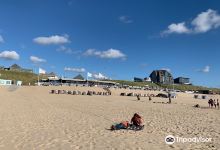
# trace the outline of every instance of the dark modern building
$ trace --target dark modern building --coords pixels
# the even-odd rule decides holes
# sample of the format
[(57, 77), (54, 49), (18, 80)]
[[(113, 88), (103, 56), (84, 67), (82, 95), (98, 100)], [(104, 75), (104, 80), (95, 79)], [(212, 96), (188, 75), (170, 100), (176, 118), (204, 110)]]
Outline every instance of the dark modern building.
[(166, 84), (173, 84), (174, 82), (173, 78), (171, 73), (166, 70), (154, 70), (150, 75), (151, 81), (155, 83)]
[(134, 77), (134, 82), (143, 82), (144, 80), (145, 79)]
[(181, 77), (177, 77), (179, 78), (174, 79), (174, 83), (177, 84), (190, 84), (190, 78)]

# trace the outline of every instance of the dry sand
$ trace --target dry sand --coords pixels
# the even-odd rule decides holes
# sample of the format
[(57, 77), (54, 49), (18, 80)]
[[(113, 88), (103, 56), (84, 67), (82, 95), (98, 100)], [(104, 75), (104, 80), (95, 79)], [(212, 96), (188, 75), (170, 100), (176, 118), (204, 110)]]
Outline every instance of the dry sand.
[[(58, 149), (63, 150), (75, 150), (79, 149), (90, 150), (101, 150), (116, 149), (120, 150), (127, 149), (142, 150), (164, 149), (194, 149), (220, 149), (220, 110), (214, 109), (205, 109), (207, 106), (207, 100), (194, 100), (192, 94), (178, 94), (177, 99), (173, 100), (173, 104), (152, 103), (155, 102), (166, 102), (169, 100), (162, 98), (154, 98), (150, 103), (146, 97), (137, 102), (136, 97), (125, 97), (119, 96), (119, 93), (125, 90), (116, 90), (112, 89), (113, 96), (86, 96), (64, 95), (49, 94), (50, 89), (76, 89), (76, 87), (21, 87), (14, 91), (4, 87), (0, 87), (0, 149), (7, 149), (11, 150), (15, 149), (24, 150), (36, 149), (38, 150), (49, 149), (54, 150)], [(123, 130), (110, 132), (108, 129), (112, 123), (130, 119), (135, 112), (139, 113), (143, 116), (145, 124), (145, 129), (139, 132)], [(183, 137), (203, 137), (212, 138), (212, 141), (207, 143), (175, 143), (172, 145), (165, 145), (164, 138), (168, 135)], [(193, 108), (192, 106), (198, 103), (202, 108)], [(80, 91), (91, 89), (87, 88), (77, 87)], [(159, 93), (157, 92), (140, 91), (143, 93)], [(92, 88), (97, 91), (104, 91), (100, 88)], [(126, 90), (128, 92), (132, 90)]]

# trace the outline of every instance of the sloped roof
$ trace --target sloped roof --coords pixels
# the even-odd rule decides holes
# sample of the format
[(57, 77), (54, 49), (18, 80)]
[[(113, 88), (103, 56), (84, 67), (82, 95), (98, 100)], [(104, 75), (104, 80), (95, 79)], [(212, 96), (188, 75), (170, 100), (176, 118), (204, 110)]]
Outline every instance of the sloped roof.
[(54, 72), (50, 72), (50, 73), (46, 75), (51, 75), (55, 76), (56, 74)]
[(21, 67), (19, 65), (15, 64), (14, 64), (9, 68), (17, 69), (21, 69)]
[(72, 79), (77, 79), (84, 80), (84, 77), (80, 74), (76, 76)]

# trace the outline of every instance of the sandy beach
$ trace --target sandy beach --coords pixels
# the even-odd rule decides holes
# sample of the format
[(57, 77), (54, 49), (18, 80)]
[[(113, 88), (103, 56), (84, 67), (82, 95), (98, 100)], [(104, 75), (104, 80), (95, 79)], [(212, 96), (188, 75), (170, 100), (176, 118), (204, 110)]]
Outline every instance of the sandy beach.
[[(136, 97), (119, 96), (121, 92), (129, 92), (132, 90), (112, 89), (112, 96), (92, 96), (59, 94), (48, 94), (53, 89), (75, 90), (76, 87), (62, 87), (21, 87), (14, 91), (10, 91), (8, 87), (0, 87), (0, 149), (8, 150), (17, 149), (21, 150), (40, 149), (49, 149), (75, 150), (79, 149), (88, 150), (118, 150), (129, 149), (134, 150), (173, 149), (184, 150), (188, 149), (199, 150), (210, 149), (215, 150), (220, 149), (220, 110), (214, 109), (207, 109), (207, 100), (194, 99), (192, 94), (178, 93), (177, 99), (173, 100), (171, 104), (164, 104), (159, 102), (168, 102), (167, 98), (154, 98), (150, 102), (147, 97), (142, 97), (140, 101), (137, 101)], [(144, 130), (135, 132), (130, 130), (110, 131), (108, 130), (111, 124), (125, 120), (130, 120), (132, 116), (136, 112), (143, 116), (145, 126)], [(189, 138), (197, 137), (212, 138), (212, 142), (198, 143), (175, 143), (172, 145), (167, 145), (164, 140), (167, 135)], [(103, 91), (102, 88), (77, 87), (78, 90), (84, 91), (88, 90)], [(160, 92), (148, 91), (143, 91), (133, 90), (137, 93), (152, 93), (156, 94)], [(191, 106), (198, 104), (203, 108), (195, 108)], [(211, 97), (220, 99), (220, 96), (211, 95)]]

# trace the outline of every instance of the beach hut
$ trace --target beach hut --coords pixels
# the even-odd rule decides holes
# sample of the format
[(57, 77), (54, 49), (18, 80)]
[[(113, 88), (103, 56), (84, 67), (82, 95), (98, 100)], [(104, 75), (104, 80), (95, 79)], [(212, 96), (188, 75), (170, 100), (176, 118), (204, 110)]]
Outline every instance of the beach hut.
[(22, 84), (22, 81), (16, 81), (16, 85), (19, 86), (23, 85)]
[(12, 85), (12, 80), (8, 80), (0, 79), (0, 85)]
[(175, 93), (171, 93), (171, 98), (176, 98), (177, 96), (177, 94)]

